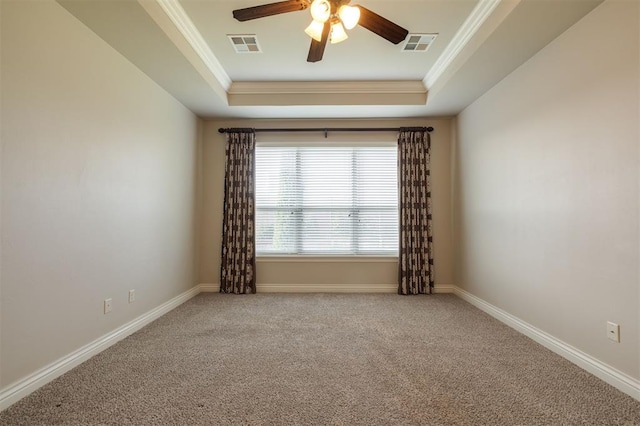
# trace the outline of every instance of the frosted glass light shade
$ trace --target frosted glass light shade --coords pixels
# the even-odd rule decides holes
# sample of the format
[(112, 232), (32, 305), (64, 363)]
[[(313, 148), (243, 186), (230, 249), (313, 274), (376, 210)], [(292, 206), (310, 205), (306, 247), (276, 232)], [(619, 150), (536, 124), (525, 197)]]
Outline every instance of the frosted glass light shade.
[(343, 25), (339, 22), (337, 22), (332, 24), (331, 29), (331, 33), (330, 40), (331, 44), (334, 44), (339, 43), (347, 39), (348, 37)]
[(331, 6), (328, 0), (314, 0), (312, 3), (310, 8), (311, 14), (314, 20), (323, 23), (327, 21), (331, 15)]
[(346, 5), (344, 5), (339, 8), (338, 14), (345, 28), (349, 30), (353, 29), (357, 25), (359, 21), (360, 15), (360, 10), (358, 7), (354, 7)]
[(305, 33), (317, 41), (320, 42), (322, 38), (322, 35), (324, 27), (324, 23), (314, 20), (313, 20), (309, 26), (305, 29)]

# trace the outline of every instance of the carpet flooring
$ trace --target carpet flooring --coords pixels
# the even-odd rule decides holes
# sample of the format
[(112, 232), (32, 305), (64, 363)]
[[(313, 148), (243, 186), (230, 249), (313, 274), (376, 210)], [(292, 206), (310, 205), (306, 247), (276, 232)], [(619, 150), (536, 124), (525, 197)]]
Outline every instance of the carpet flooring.
[(1, 425), (385, 425), (640, 425), (640, 403), (501, 323), (453, 295), (418, 296), (311, 294), (263, 294), (248, 296), (201, 294), (0, 413)]

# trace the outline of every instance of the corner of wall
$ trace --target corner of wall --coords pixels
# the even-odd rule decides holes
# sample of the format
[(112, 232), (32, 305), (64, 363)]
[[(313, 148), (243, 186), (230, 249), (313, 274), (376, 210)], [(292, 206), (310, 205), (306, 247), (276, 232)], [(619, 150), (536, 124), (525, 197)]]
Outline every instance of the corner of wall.
[(452, 260), (453, 268), (452, 276), (454, 285), (460, 285), (459, 268), (460, 264), (459, 259), (459, 247), (460, 239), (458, 213), (458, 184), (459, 180), (458, 171), (459, 166), (458, 163), (458, 116), (454, 116), (451, 120), (450, 165), (451, 181), (450, 187), (451, 195), (451, 203), (450, 207), (451, 221)]
[[(459, 114), (457, 121), (457, 150), (452, 164), (454, 183), (455, 282), (460, 288), (585, 353), (602, 364), (608, 364), (637, 381), (640, 377), (640, 320), (638, 307), (640, 302), (640, 224), (638, 125), (640, 50), (640, 12), (636, 2), (605, 1)], [(622, 324), (628, 330), (626, 339), (612, 346), (603, 331), (607, 320)], [(593, 66), (592, 55), (594, 49), (602, 53), (597, 67)], [(594, 259), (598, 259), (598, 274), (590, 273)], [(607, 291), (602, 293), (602, 283), (606, 283)]]
[(197, 282), (202, 282), (202, 276), (201, 266), (202, 262), (202, 243), (203, 239), (202, 234), (203, 212), (203, 152), (204, 130), (204, 119), (197, 117), (197, 124), (196, 157), (196, 186), (195, 190), (196, 196), (196, 200), (194, 224), (196, 238), (195, 245), (194, 274)]
[[(638, 251), (639, 255), (638, 264), (638, 306), (640, 306), (640, 229), (639, 229), (637, 241), (638, 243)], [(638, 70), (640, 70), (640, 29), (639, 27), (638, 36)], [(640, 346), (640, 309), (637, 314), (638, 316), (638, 341)], [(640, 140), (640, 120), (637, 121), (638, 128), (637, 130), (638, 132), (636, 140)], [(638, 202), (638, 221), (640, 224), (640, 196)], [(640, 188), (640, 166), (638, 169), (638, 188)], [(640, 85), (638, 85), (638, 99), (640, 104)], [(640, 7), (637, 8), (638, 14), (638, 22), (640, 22)], [(640, 349), (638, 352), (638, 364), (640, 367)], [(640, 150), (638, 150), (638, 164), (640, 164)]]
[(2, 253), (3, 239), (2, 212), (2, 181), (3, 183), (2, 174), (2, 161), (3, 141), (2, 137), (3, 115), (3, 109), (1, 104), (2, 98), (2, 67), (3, 63), (2, 58), (2, 16), (3, 2), (0, 0), (0, 383), (2, 383), (2, 329), (1, 324), (3, 323), (2, 316), (2, 306), (3, 302), (2, 289)]

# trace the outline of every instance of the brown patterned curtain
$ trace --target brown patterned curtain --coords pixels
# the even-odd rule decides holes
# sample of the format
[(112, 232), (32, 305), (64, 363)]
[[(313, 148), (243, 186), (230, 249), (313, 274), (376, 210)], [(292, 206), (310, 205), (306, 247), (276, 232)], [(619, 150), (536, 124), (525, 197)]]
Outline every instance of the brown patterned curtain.
[(225, 184), (220, 289), (221, 293), (243, 294), (256, 292), (255, 267), (255, 199), (254, 195), (255, 131), (251, 129), (233, 129), (227, 133), (226, 150)]
[(403, 128), (400, 132), (398, 144), (399, 222), (399, 282), (398, 293), (403, 295), (416, 294), (431, 294), (434, 283), (433, 250), (431, 201), (430, 186), (430, 134), (424, 129)]

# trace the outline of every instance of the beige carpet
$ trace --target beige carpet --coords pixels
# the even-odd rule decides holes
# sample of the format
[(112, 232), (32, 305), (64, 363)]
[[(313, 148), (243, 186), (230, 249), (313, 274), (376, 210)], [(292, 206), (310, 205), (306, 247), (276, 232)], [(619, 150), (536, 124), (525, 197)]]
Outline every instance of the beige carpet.
[(416, 296), (377, 295), (263, 295), (245, 296), (202, 294), (0, 413), (1, 425), (67, 424), (72, 425), (224, 425), (231, 424), (412, 425), (640, 425), (640, 403), (452, 295)]

